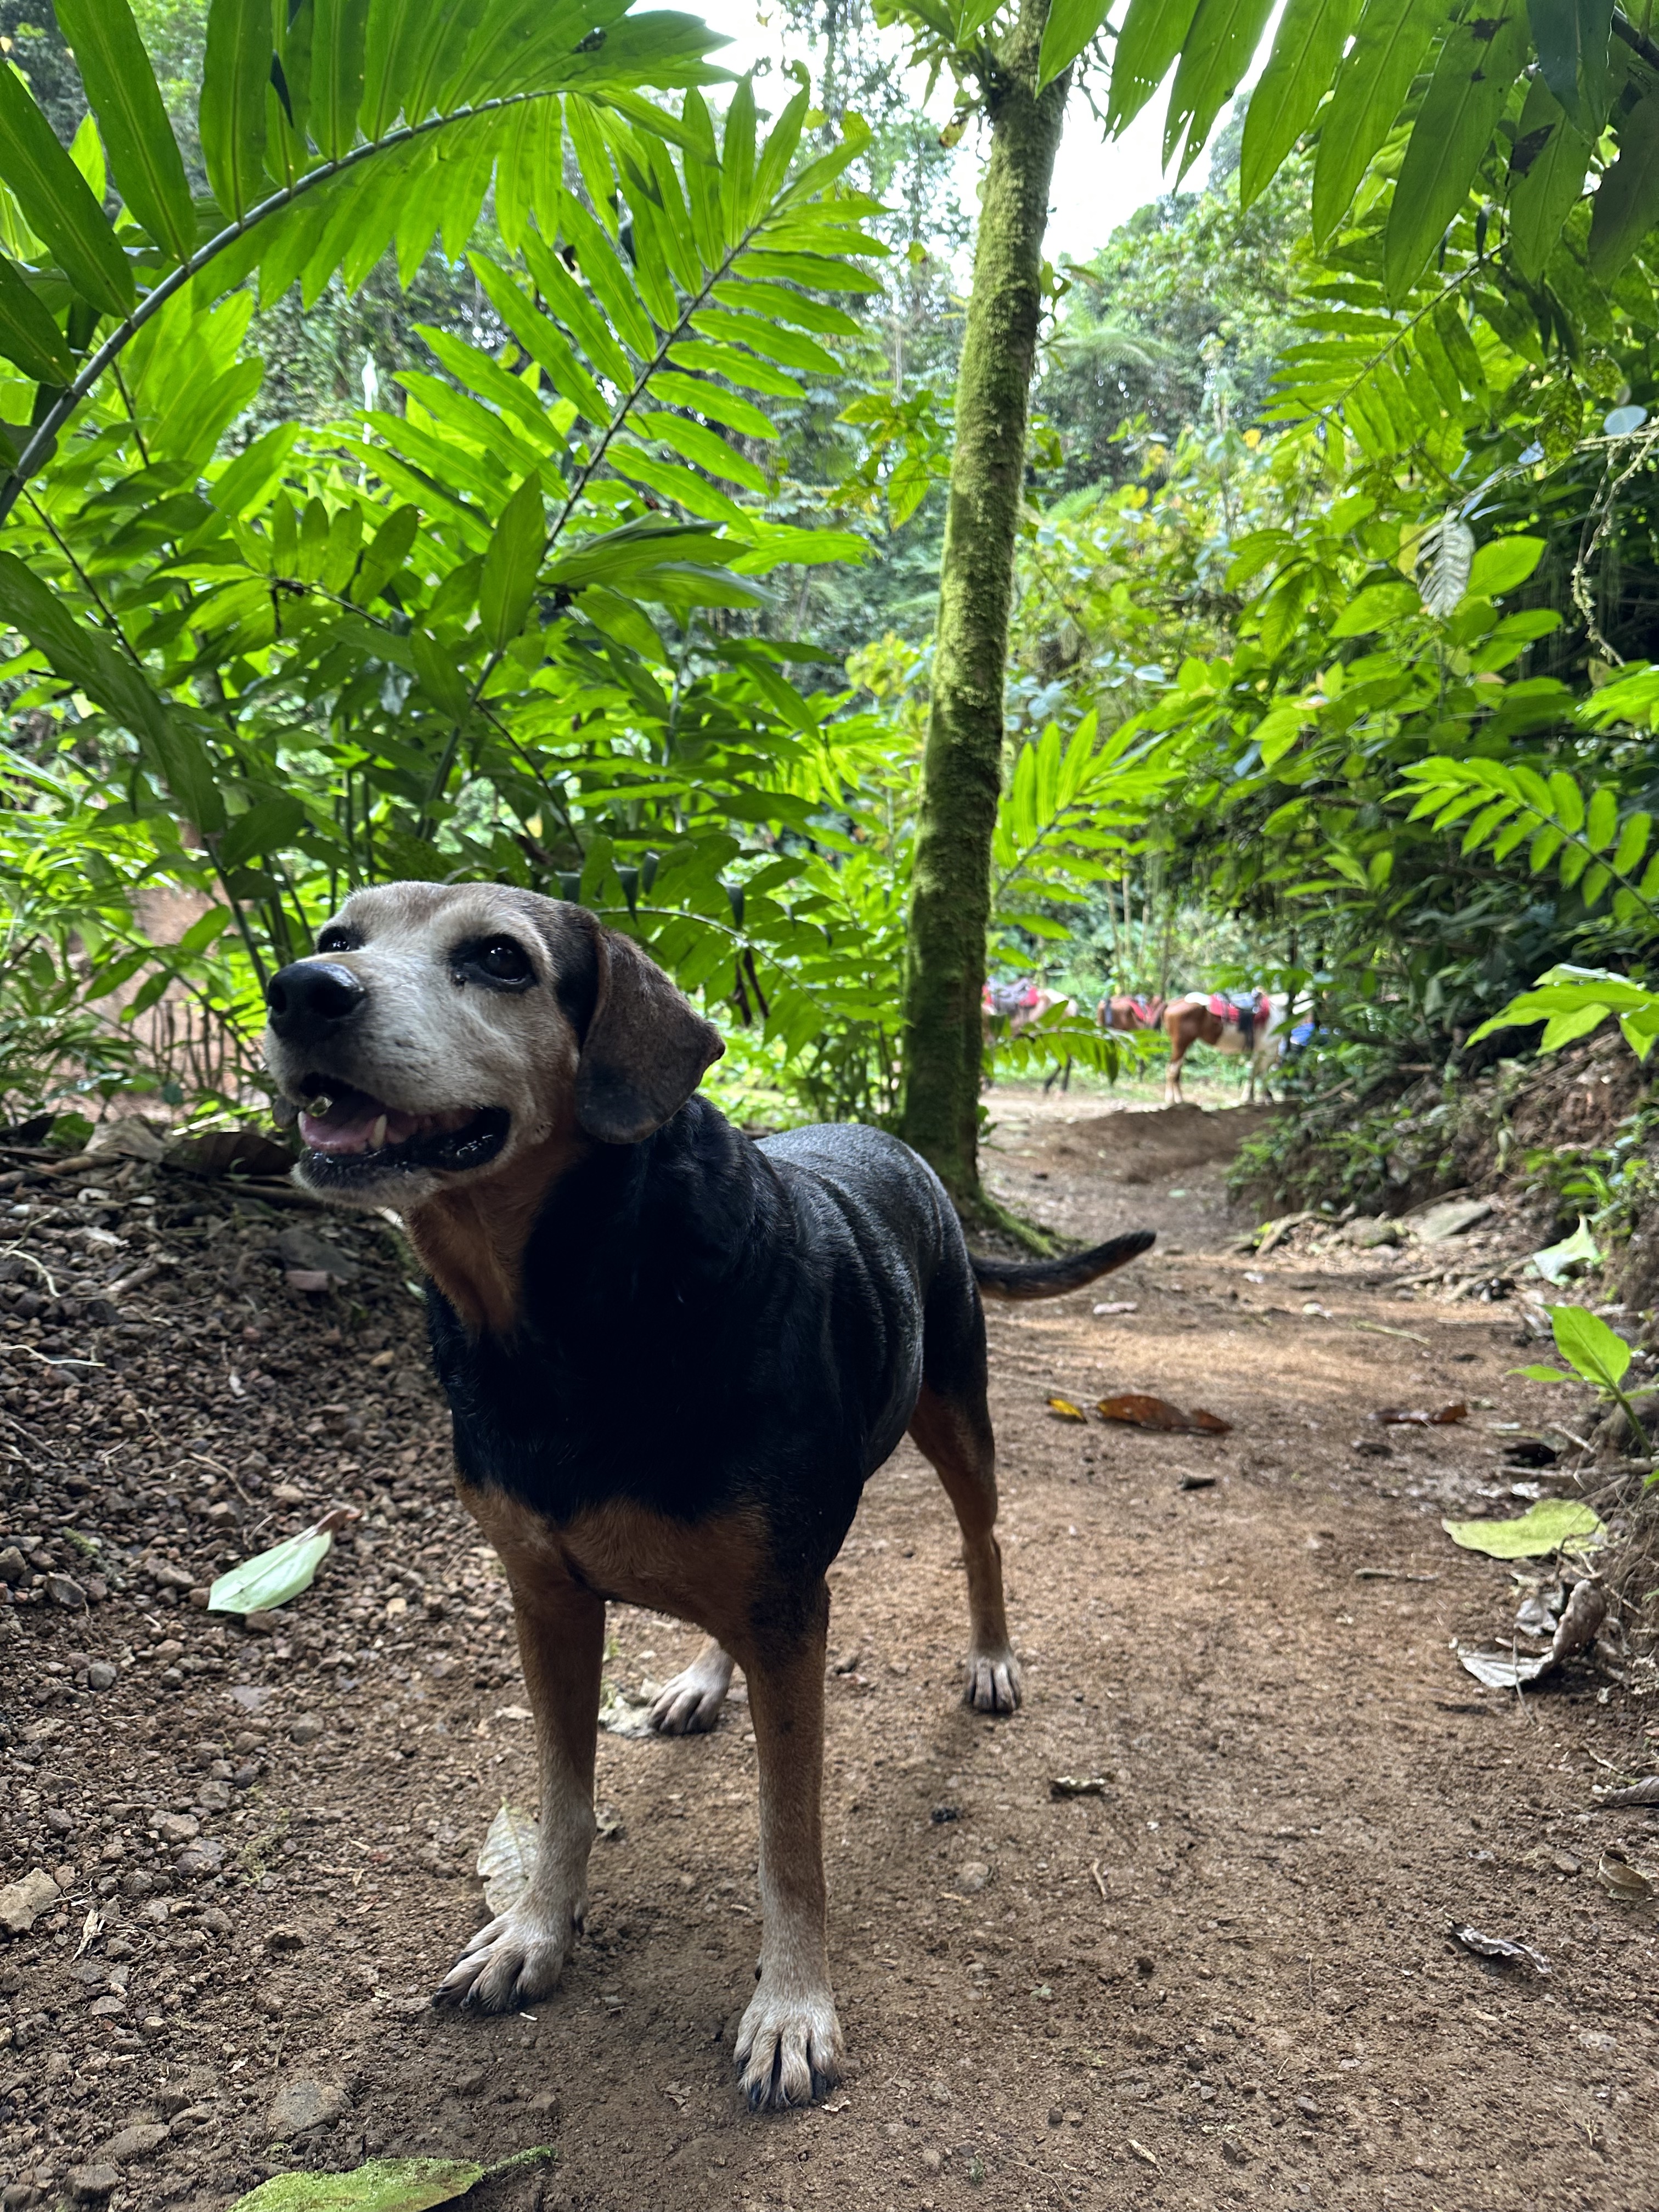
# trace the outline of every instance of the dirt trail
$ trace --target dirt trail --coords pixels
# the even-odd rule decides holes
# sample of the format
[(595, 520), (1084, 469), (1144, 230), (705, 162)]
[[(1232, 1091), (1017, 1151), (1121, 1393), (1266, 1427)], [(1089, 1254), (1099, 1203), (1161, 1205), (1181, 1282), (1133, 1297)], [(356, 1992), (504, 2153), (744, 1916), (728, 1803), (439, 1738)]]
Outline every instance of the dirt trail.
[[(264, 1437), (296, 1415), (291, 1484), (356, 1483), (370, 1516), (275, 1638), (248, 1638), (117, 1593), (88, 1620), (37, 1607), (0, 1653), (19, 1693), (76, 1645), (128, 1653), (112, 1690), (65, 1690), (47, 1757), (18, 1729), (0, 1788), (20, 1787), (0, 1881), (72, 1851), (66, 1908), (0, 1950), (0, 2203), (56, 2203), (71, 2164), (119, 2173), (110, 2206), (221, 2208), (265, 2172), (397, 2150), (493, 2158), (547, 2142), (558, 2162), (484, 2185), (480, 2204), (632, 2212), (1255, 2206), (1625, 2212), (1659, 2205), (1654, 1924), (1606, 1897), (1594, 1870), (1609, 1839), (1656, 1871), (1659, 1814), (1594, 1813), (1597, 1778), (1658, 1765), (1659, 1728), (1586, 1668), (1527, 1703), (1480, 1691), (1453, 1660), (1451, 1638), (1495, 1639), (1514, 1613), (1508, 1571), (1452, 1547), (1438, 1518), (1510, 1504), (1491, 1422), (1526, 1411), (1510, 1308), (1407, 1304), (1364, 1275), (1231, 1254), (1223, 1169), (1248, 1114), (1162, 1115), (1014, 1090), (997, 1093), (993, 1179), (1018, 1205), (1079, 1235), (1157, 1226), (1160, 1252), (1090, 1293), (989, 1316), (1009, 1596), (1027, 1704), (1012, 1723), (971, 1716), (956, 1700), (965, 1607), (951, 1516), (930, 1472), (907, 1445), (877, 1477), (834, 1577), (827, 1789), (832, 1957), (854, 2075), (822, 2108), (757, 2124), (738, 2106), (730, 2053), (755, 1954), (755, 1758), (740, 1698), (711, 1739), (601, 1739), (599, 1796), (616, 1829), (595, 1850), (592, 1922), (557, 1997), (501, 2021), (432, 2013), (425, 1996), (480, 1913), (468, 1860), (498, 1802), (532, 1796), (530, 1735), (507, 1656), (505, 1594), (441, 1487), (435, 1411), (416, 1375), (413, 1303), (382, 1309), (403, 1382), (378, 1449), (404, 1451), (396, 1483), (380, 1486), (329, 1437), (296, 1438), (311, 1379), (299, 1361)], [(1060, 1423), (1043, 1401), (1133, 1388), (1215, 1410), (1235, 1425), (1220, 1440)], [(69, 1959), (103, 1865), (150, 1871), (103, 1898), (130, 1969), (95, 2016)], [(694, 1641), (685, 1630), (622, 1609), (607, 1674), (626, 1691), (672, 1673)], [(1466, 1426), (1395, 1433), (1389, 1458), (1354, 1451), (1373, 1407), (1472, 1400)], [(1452, 1920), (1535, 1945), (1549, 1978), (1479, 1960), (1447, 1939)], [(1100, 1794), (1057, 1799), (1054, 1777), (1098, 1780)], [(176, 1702), (152, 1720), (162, 1666)], [(159, 1827), (184, 1808), (198, 1838)]]

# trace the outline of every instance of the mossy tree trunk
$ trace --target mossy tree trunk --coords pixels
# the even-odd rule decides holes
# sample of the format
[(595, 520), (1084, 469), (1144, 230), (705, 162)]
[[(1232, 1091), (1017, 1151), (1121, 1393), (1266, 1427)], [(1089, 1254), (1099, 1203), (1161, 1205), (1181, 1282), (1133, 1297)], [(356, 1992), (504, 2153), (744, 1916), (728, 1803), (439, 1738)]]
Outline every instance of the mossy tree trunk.
[(976, 1211), (981, 1200), (977, 1166), (977, 1130), (992, 844), (1002, 771), (1005, 676), (1032, 375), (1042, 310), (1042, 241), (1070, 74), (1033, 91), (1048, 0), (1028, 0), (1002, 46), (986, 93), (993, 141), (983, 183), (972, 289), (957, 392), (956, 431), (940, 577), (939, 606), (908, 927), (905, 983), (902, 1133), (937, 1170), (959, 1206)]

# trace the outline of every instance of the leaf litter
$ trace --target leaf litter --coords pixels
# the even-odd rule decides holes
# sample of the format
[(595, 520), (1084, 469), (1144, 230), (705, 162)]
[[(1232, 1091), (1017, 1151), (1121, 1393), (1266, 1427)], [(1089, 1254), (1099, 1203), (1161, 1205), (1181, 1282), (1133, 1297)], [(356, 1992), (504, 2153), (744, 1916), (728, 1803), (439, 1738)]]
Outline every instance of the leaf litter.
[(1467, 1403), (1462, 1401), (1443, 1406), (1433, 1412), (1392, 1407), (1381, 1408), (1371, 1414), (1372, 1420), (1385, 1425), (1437, 1426), (1455, 1425), (1468, 1420), (1470, 1408)]
[(1122, 1423), (1156, 1431), (1218, 1435), (1231, 1433), (1232, 1425), (1205, 1409), (1195, 1407), (1186, 1413), (1161, 1398), (1141, 1393), (1125, 1393), (1097, 1401), (1097, 1410), (1105, 1421)]
[(1565, 1548), (1583, 1549), (1601, 1543), (1607, 1534), (1604, 1525), (1590, 1507), (1573, 1499), (1556, 1498), (1540, 1499), (1522, 1514), (1507, 1520), (1442, 1521), (1443, 1528), (1460, 1547), (1499, 1559), (1544, 1557)]
[(1549, 1978), (1552, 1969), (1542, 1954), (1528, 1944), (1512, 1939), (1490, 1936), (1472, 1926), (1453, 1923), (1449, 1930), (1454, 1939), (1464, 1948), (1480, 1956), (1504, 1962), (1528, 1964), (1540, 1978)]
[(319, 1566), (331, 1547), (333, 1531), (361, 1518), (358, 1509), (337, 1506), (306, 1530), (228, 1570), (210, 1586), (208, 1610), (243, 1614), (273, 1611), (309, 1588)]
[(491, 1822), (476, 1861), (477, 1873), (483, 1879), (485, 1903), (492, 1916), (506, 1912), (528, 1887), (537, 1853), (538, 1832), (536, 1817), (521, 1808), (503, 1802)]
[(558, 2154), (550, 2147), (537, 2147), (489, 2167), (471, 2160), (421, 2157), (372, 2161), (346, 2172), (295, 2172), (271, 2177), (229, 2208), (229, 2212), (424, 2212), (465, 2197), (479, 2181), (518, 2167), (554, 2160)]
[[(1607, 1613), (1607, 1593), (1599, 1583), (1588, 1577), (1576, 1585), (1554, 1628), (1547, 1650), (1540, 1654), (1522, 1654), (1512, 1647), (1508, 1653), (1480, 1650), (1458, 1644), (1457, 1657), (1466, 1670), (1489, 1688), (1519, 1689), (1557, 1671), (1567, 1660), (1591, 1646)], [(1517, 1632), (1530, 1634), (1544, 1632), (1527, 1626), (1528, 1618), (1548, 1618), (1547, 1607), (1532, 1611), (1536, 1601), (1528, 1600), (1517, 1617)]]

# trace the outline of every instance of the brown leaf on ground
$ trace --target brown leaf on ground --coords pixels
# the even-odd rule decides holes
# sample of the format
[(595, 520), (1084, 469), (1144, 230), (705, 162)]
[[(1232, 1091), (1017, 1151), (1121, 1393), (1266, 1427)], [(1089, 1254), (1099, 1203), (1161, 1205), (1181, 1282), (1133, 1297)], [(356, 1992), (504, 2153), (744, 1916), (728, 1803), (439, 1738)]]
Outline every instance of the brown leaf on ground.
[(1143, 1393), (1124, 1393), (1097, 1401), (1097, 1409), (1103, 1419), (1148, 1429), (1185, 1433), (1223, 1434), (1231, 1432), (1231, 1424), (1200, 1407), (1186, 1413), (1164, 1400)]
[(1659, 1805), (1659, 1776), (1651, 1776), (1629, 1787), (1609, 1790), (1601, 1794), (1599, 1802), (1605, 1807)]

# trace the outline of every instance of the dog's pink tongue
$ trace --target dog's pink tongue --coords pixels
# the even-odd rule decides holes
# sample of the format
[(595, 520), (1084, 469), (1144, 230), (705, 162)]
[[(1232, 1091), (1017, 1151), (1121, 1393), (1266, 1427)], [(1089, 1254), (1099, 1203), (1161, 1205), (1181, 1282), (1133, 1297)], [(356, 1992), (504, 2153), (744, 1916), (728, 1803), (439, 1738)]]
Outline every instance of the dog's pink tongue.
[(359, 1093), (351, 1101), (331, 1107), (328, 1113), (320, 1116), (301, 1110), (298, 1124), (303, 1142), (315, 1152), (339, 1155), (350, 1155), (401, 1145), (421, 1127), (421, 1117), (405, 1111), (387, 1107)]
[(355, 1154), (369, 1150), (383, 1109), (373, 1100), (353, 1101), (350, 1106), (336, 1107), (320, 1117), (302, 1109), (298, 1124), (303, 1143), (316, 1152), (331, 1154)]

